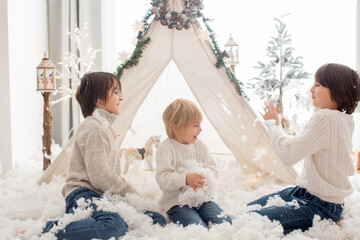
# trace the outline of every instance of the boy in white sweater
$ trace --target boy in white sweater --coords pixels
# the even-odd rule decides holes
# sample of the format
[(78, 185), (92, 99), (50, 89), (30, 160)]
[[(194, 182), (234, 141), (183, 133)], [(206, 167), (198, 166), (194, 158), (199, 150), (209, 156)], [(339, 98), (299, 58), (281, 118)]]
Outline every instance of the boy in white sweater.
[(160, 200), (160, 204), (174, 223), (178, 223), (185, 227), (191, 224), (199, 224), (205, 227), (210, 223), (215, 224), (226, 222), (232, 223), (230, 217), (224, 214), (222, 210), (215, 202), (211, 201), (203, 202), (200, 206), (194, 207), (179, 204), (179, 195), (189, 186), (195, 191), (204, 187), (206, 181), (202, 175), (190, 169), (185, 174), (183, 170), (187, 168), (187, 164), (189, 160), (196, 161), (197, 165), (201, 164), (204, 169), (210, 169), (216, 176), (216, 168), (214, 159), (206, 146), (202, 141), (197, 138), (202, 130), (200, 125), (202, 120), (202, 114), (195, 104), (190, 101), (182, 99), (177, 99), (166, 108), (163, 114), (163, 119), (168, 137), (159, 146), (156, 153), (156, 162), (157, 166), (156, 173), (156, 180), (162, 191), (162, 196)]
[[(85, 74), (82, 79), (81, 83), (77, 90), (76, 98), (80, 105), (82, 113), (85, 119), (79, 126), (73, 138), (73, 143), (65, 185), (62, 190), (66, 205), (66, 214), (72, 214), (78, 206), (78, 200), (92, 201), (90, 206), (93, 210), (91, 217), (73, 222), (69, 223), (65, 228), (54, 232), (58, 239), (108, 239), (113, 237), (117, 238), (126, 234), (128, 229), (126, 224), (122, 218), (116, 213), (99, 210), (97, 206), (94, 202), (100, 199), (106, 190), (113, 194), (117, 194), (136, 193), (133, 187), (121, 176), (120, 159), (116, 149), (115, 139), (116, 135), (112, 125), (119, 113), (119, 106), (122, 99), (121, 85), (119, 79), (111, 73), (99, 72)], [(159, 224), (163, 226), (166, 224), (164, 217), (157, 213), (153, 212), (146, 212), (153, 220), (153, 224)], [(52, 227), (57, 227), (58, 221), (48, 221), (43, 231), (45, 233), (51, 231)]]
[(314, 216), (318, 215), (323, 219), (331, 219), (336, 222), (340, 219), (343, 210), (344, 198), (354, 192), (348, 177), (354, 175), (354, 164), (350, 155), (352, 148), (352, 137), (354, 126), (352, 115), (360, 99), (360, 84), (359, 75), (349, 67), (338, 64), (325, 64), (316, 71), (314, 84), (310, 90), (312, 95), (313, 105), (316, 108), (312, 117), (301, 133), (295, 136), (286, 135), (279, 125), (278, 113), (271, 103), (266, 106), (263, 118), (267, 120), (275, 120), (275, 125), (268, 126), (268, 131), (274, 150), (283, 163), (290, 166), (305, 158), (302, 173), (297, 179), (297, 186), (264, 196), (248, 204), (249, 205), (259, 204), (264, 207), (268, 199), (277, 195), (287, 202), (297, 201), (298, 206), (291, 204), (283, 206), (273, 206), (254, 211), (269, 218), (280, 222), (284, 229), (285, 234), (297, 229), (306, 230), (312, 226)]

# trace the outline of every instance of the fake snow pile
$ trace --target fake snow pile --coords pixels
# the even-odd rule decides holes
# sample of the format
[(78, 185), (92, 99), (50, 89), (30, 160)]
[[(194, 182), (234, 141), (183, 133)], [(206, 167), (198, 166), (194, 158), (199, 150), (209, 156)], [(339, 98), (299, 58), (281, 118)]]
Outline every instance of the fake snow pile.
[[(265, 217), (254, 214), (247, 214), (251, 210), (257, 208), (257, 206), (246, 207), (247, 203), (265, 194), (280, 190), (288, 186), (280, 183), (269, 176), (246, 175), (234, 160), (226, 164), (220, 169), (217, 184), (214, 201), (232, 218), (233, 226), (227, 223), (212, 226), (208, 229), (198, 226), (191, 226), (183, 228), (169, 222), (166, 227), (162, 228), (158, 226), (151, 225), (149, 218), (143, 214), (141, 210), (149, 210), (161, 212), (157, 202), (161, 195), (161, 191), (156, 183), (154, 173), (141, 168), (133, 168), (126, 176), (138, 190), (142, 197), (131, 195), (124, 197), (107, 195), (99, 204), (106, 210), (118, 212), (128, 225), (130, 230), (122, 239), (202, 239), (206, 240), (217, 239), (294, 239), (298, 240), (317, 239), (359, 239), (360, 225), (360, 174), (350, 178), (356, 191), (346, 199), (341, 228), (329, 221), (321, 221), (317, 218), (314, 219), (314, 226), (307, 232), (296, 231), (283, 237), (281, 225), (276, 222), (271, 222)], [(0, 239), (56, 239), (49, 234), (40, 236), (42, 228), (46, 220), (59, 219), (64, 225), (71, 220), (85, 218), (90, 214), (84, 201), (83, 206), (75, 215), (64, 216), (64, 201), (60, 192), (64, 182), (64, 177), (54, 177), (50, 184), (36, 185), (42, 173), (42, 161), (27, 158), (21, 165), (0, 179)], [(281, 200), (275, 197), (268, 202), (269, 205), (281, 205), (285, 203)], [(26, 230), (24, 234), (15, 235), (22, 230)]]
[(194, 160), (189, 160), (184, 163), (184, 167), (179, 168), (179, 173), (190, 173), (198, 174), (204, 177), (204, 184), (203, 188), (197, 189), (196, 193), (190, 186), (186, 186), (180, 194), (178, 200), (179, 198), (179, 205), (182, 206), (186, 205), (190, 207), (199, 207), (202, 203), (210, 201), (215, 197), (216, 185), (217, 181), (213, 173), (210, 169), (202, 167), (201, 165)]

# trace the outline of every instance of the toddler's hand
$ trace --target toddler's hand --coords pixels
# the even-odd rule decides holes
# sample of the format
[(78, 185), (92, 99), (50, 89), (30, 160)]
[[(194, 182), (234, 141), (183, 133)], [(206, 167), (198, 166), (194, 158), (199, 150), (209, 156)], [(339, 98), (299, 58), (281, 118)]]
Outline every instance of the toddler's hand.
[(193, 188), (196, 193), (197, 189), (198, 188), (202, 188), (204, 184), (204, 177), (200, 176), (202, 175), (194, 174), (187, 174), (186, 177), (186, 184)]

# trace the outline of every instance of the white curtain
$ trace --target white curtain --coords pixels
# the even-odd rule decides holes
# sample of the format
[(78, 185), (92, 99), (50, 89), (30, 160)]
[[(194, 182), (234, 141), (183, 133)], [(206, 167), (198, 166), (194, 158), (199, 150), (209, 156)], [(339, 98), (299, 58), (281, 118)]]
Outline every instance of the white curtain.
[[(357, 7), (356, 26), (356, 69), (360, 74), (360, 0), (357, 0)], [(359, 153), (360, 151), (360, 106), (358, 105), (357, 109), (354, 115), (355, 126), (355, 130), (353, 136), (353, 145), (354, 143), (353, 149), (355, 153)]]
[(5, 173), (12, 169), (13, 162), (12, 159), (11, 129), (11, 125), (10, 96), (9, 59), (9, 55), (8, 14), (8, 10), (7, 1), (0, 1), (0, 28), (1, 32), (0, 39), (0, 72), (1, 84), (2, 86), (0, 90), (0, 109), (2, 116), (0, 120), (0, 123), (3, 128), (2, 129), (0, 137), (0, 174)]
[[(69, 32), (73, 32), (75, 28), (79, 28), (82, 32), (87, 23), (88, 35), (86, 42), (91, 44), (92, 48), (101, 50), (95, 59), (91, 71), (109, 71), (106, 67), (113, 57), (114, 52), (109, 49), (115, 49), (115, 40), (111, 35), (111, 31), (110, 27), (115, 20), (114, 0), (100, 1), (102, 0), (63, 0), (61, 1), (49, 0), (49, 45), (50, 57), (56, 66), (58, 71), (64, 73), (67, 71), (59, 62), (63, 61), (63, 55), (66, 51), (72, 53), (80, 57), (74, 41), (70, 40)], [(63, 146), (69, 139), (81, 120), (81, 113), (75, 98), (67, 99), (65, 97), (70, 95), (67, 91), (53, 96), (51, 100), (55, 100), (65, 99), (52, 105), (53, 126), (52, 131), (52, 136), (55, 142)], [(62, 85), (65, 89), (71, 85), (72, 79), (63, 78), (57, 82), (57, 89)]]

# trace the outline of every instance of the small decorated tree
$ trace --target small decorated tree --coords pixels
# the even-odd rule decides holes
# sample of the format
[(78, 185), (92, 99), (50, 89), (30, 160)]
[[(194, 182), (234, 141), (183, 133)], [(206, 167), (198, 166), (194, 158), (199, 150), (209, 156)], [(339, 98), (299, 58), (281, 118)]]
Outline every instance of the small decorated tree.
[[(267, 101), (273, 101), (281, 117), (282, 128), (289, 129), (290, 125), (288, 121), (284, 118), (283, 101), (283, 96), (287, 86), (291, 82), (293, 87), (300, 83), (299, 80), (308, 78), (310, 74), (304, 71), (302, 61), (302, 57), (294, 57), (293, 52), (294, 48), (291, 46), (292, 42), (291, 36), (286, 29), (286, 24), (281, 20), (285, 15), (280, 18), (274, 18), (277, 32), (276, 36), (273, 36), (269, 42), (269, 46), (266, 48), (269, 59), (267, 63), (258, 62), (258, 65), (254, 67), (260, 70), (259, 77), (252, 78), (248, 84), (247, 82), (247, 87), (251, 89), (255, 89), (254, 93)], [(296, 101), (299, 99), (299, 95), (295, 95)]]

